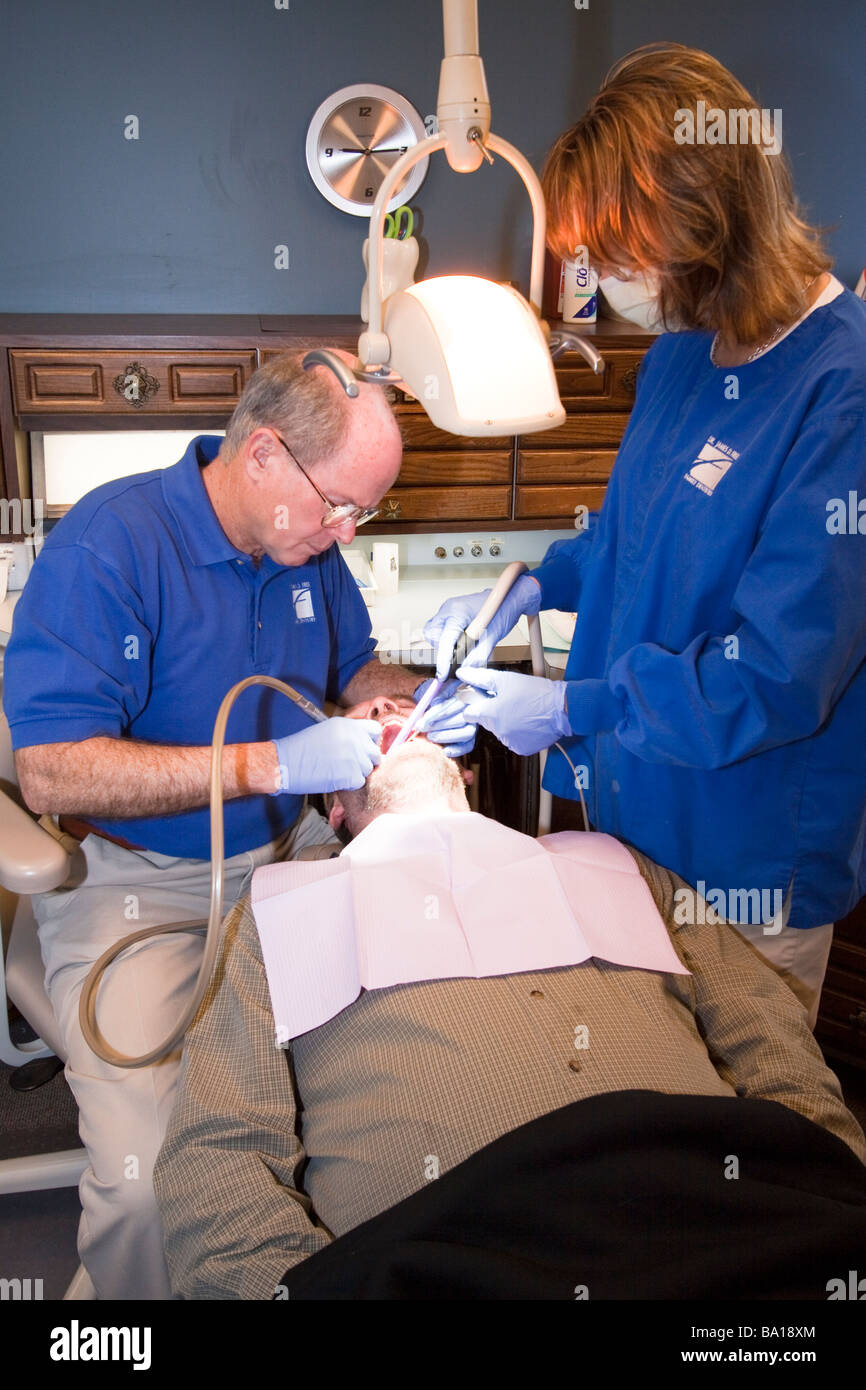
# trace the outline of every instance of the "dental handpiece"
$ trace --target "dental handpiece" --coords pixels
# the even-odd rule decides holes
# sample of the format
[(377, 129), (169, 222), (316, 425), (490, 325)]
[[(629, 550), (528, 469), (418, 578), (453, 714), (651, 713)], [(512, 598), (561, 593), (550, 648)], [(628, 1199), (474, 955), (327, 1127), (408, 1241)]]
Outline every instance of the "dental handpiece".
[(429, 707), (444, 686), (445, 680), (434, 679), (418, 702), (403, 726), (398, 732), (388, 751), (389, 754), (406, 741)]
[(430, 706), (438, 696), (448, 681), (454, 677), (456, 671), (465, 659), (474, 643), (465, 630), (457, 638), (449, 671), (443, 679), (434, 678), (389, 748), (389, 754), (406, 741), (417, 726)]
[(524, 562), (515, 561), (507, 565), (497, 580), (477, 615), (457, 637), (448, 675), (442, 679), (434, 679), (388, 750), (389, 754), (406, 741), (448, 680), (453, 677), (477, 642), (499, 608), (503, 600), (519, 576), (528, 570)]
[(291, 697), (301, 710), (311, 718), (317, 722), (326, 722), (328, 718), (326, 714), (305, 697), (301, 696), (296, 690)]

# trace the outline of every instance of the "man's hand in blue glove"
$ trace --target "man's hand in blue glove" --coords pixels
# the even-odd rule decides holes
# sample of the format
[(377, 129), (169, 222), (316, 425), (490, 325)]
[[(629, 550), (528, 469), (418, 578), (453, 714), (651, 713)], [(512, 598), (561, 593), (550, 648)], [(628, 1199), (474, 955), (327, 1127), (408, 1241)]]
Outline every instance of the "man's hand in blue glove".
[(382, 729), (378, 721), (335, 717), (298, 732), (273, 741), (277, 751), (280, 781), (274, 794), (285, 792), (300, 794), (360, 788), (382, 757), (379, 745)]
[(458, 669), (458, 677), (477, 691), (464, 705), (465, 719), (481, 724), (513, 752), (526, 756), (550, 747), (556, 740), (573, 732), (565, 707), (566, 682), (502, 671), (477, 668), (466, 663)]
[[(474, 745), (477, 729), (475, 722), (465, 719), (465, 707), (462, 701), (452, 698), (460, 683), (454, 678), (445, 683), (439, 696), (427, 710), (416, 727), (416, 731), (425, 733), (430, 740), (444, 745), (444, 751), (447, 757), (457, 758), (469, 753)], [(416, 703), (420, 700), (432, 682), (428, 680), (418, 687), (415, 693)]]
[[(455, 643), (460, 634), (477, 615), (491, 591), (487, 590), (446, 600), (424, 628), (424, 637), (437, 648), (436, 671), (438, 679), (447, 676), (453, 659)], [(499, 641), (511, 630), (522, 615), (531, 615), (539, 612), (541, 604), (541, 586), (527, 574), (523, 574), (515, 582), (468, 659), (468, 664), (481, 666), (485, 664)]]

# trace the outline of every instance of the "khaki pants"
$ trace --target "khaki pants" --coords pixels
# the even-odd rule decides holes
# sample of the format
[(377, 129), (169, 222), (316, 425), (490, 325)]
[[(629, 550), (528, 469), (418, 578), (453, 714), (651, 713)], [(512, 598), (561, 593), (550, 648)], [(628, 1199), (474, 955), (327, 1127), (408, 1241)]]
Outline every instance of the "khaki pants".
[[(140, 927), (209, 916), (210, 862), (124, 849), (91, 833), (81, 844), (73, 885), (33, 897), (48, 992), (67, 1050), (66, 1076), (80, 1108), (80, 1134), (91, 1162), (80, 1183), (82, 1212), (78, 1251), (100, 1299), (169, 1299), (171, 1295), (151, 1174), (173, 1103), (181, 1051), (147, 1068), (126, 1070), (99, 1061), (86, 1045), (77, 1022), (81, 986), (94, 961), (110, 944)], [(111, 966), (99, 989), (97, 1017), (106, 1040), (125, 1053), (138, 1055), (158, 1044), (171, 1031), (192, 991), (204, 944), (204, 930), (155, 938), (132, 949)], [(295, 857), (303, 850), (335, 839), (329, 825), (313, 809), (305, 809), (291, 828), (274, 841), (224, 861), (224, 911), (228, 912), (247, 891), (255, 867)]]

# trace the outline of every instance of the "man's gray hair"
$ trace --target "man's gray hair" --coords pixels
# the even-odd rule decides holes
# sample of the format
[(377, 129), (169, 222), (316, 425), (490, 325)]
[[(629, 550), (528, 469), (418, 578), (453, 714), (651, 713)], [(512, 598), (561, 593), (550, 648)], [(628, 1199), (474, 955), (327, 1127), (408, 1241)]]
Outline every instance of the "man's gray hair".
[(228, 423), (222, 452), (227, 459), (233, 457), (257, 428), (266, 427), (276, 430), (305, 465), (317, 463), (340, 448), (345, 442), (349, 427), (348, 409), (353, 403), (336, 392), (324, 369), (305, 370), (302, 365), (304, 352), (287, 353), (279, 355), (256, 370), (242, 394), (237, 406)]

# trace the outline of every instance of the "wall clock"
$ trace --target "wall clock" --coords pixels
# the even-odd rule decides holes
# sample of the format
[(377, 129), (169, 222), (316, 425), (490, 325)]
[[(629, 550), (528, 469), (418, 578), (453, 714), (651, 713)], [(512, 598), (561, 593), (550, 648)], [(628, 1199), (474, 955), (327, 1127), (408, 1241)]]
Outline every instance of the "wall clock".
[[(309, 172), (318, 189), (333, 205), (350, 214), (368, 217), (382, 181), (401, 154), (426, 136), (424, 121), (409, 101), (392, 89), (372, 84), (357, 84), (340, 89), (324, 100), (313, 116), (307, 133), (306, 156)], [(389, 205), (389, 212), (412, 198), (426, 175), (429, 159), (425, 157), (415, 165)]]

